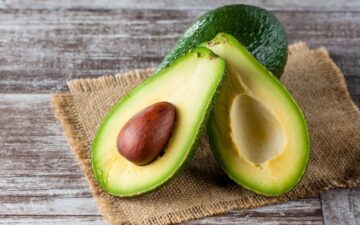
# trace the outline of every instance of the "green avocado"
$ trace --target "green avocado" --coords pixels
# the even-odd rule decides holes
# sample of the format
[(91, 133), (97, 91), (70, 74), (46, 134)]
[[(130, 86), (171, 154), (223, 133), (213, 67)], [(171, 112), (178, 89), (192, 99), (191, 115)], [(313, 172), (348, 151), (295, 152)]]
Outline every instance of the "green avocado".
[[(92, 166), (95, 178), (104, 191), (116, 196), (134, 196), (151, 191), (161, 186), (171, 179), (179, 171), (196, 148), (210, 114), (214, 98), (218, 92), (225, 73), (225, 62), (207, 49), (199, 47), (194, 49), (178, 59), (167, 68), (147, 79), (128, 94), (119, 100), (105, 118), (98, 129), (92, 147)], [(117, 137), (126, 122), (145, 107), (161, 101), (169, 102), (176, 107), (176, 118), (171, 137), (166, 146), (164, 152), (149, 164), (142, 166), (132, 163), (119, 154), (117, 147)]]
[(208, 125), (208, 133), (214, 155), (230, 178), (242, 186), (257, 193), (268, 196), (277, 196), (289, 191), (299, 182), (305, 170), (309, 157), (309, 140), (307, 126), (303, 115), (296, 103), (284, 86), (262, 65), (249, 53), (245, 47), (229, 34), (221, 33), (212, 40), (201, 45), (208, 48), (227, 62), (227, 73)]
[(175, 46), (167, 55), (157, 69), (157, 71), (160, 71), (168, 66), (180, 56), (204, 42), (213, 39), (219, 33), (224, 32), (233, 36), (263, 65), (279, 79), (283, 72), (287, 59), (287, 39), (283, 28), (275, 16), (263, 9), (255, 6), (238, 4), (236, 5), (228, 5), (209, 11), (193, 23), (178, 40)]

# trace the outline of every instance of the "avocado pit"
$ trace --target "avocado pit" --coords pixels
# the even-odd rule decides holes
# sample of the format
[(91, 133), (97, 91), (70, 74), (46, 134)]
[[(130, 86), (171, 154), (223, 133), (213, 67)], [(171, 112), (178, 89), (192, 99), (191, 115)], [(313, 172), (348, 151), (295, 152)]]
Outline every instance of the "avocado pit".
[(122, 156), (133, 163), (141, 166), (149, 164), (153, 161), (162, 153), (169, 141), (175, 123), (176, 111), (174, 105), (168, 102), (158, 102), (145, 108), (133, 116), (124, 126), (119, 133), (117, 139), (117, 149)]

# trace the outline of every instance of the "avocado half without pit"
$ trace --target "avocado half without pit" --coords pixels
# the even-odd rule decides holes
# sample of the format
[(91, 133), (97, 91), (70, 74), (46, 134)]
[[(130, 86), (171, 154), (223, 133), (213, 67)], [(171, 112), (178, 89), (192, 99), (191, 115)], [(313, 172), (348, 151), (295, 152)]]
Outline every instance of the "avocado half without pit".
[(95, 178), (104, 191), (116, 196), (133, 196), (151, 191), (163, 185), (176, 175), (190, 157), (197, 146), (211, 111), (215, 97), (225, 74), (225, 61), (214, 54), (208, 49), (199, 46), (173, 62), (169, 67), (150, 77), (122, 98), (115, 105), (102, 122), (96, 134), (92, 148), (92, 166)]
[(305, 170), (309, 156), (309, 138), (306, 124), (302, 113), (291, 95), (275, 76), (263, 67), (235, 38), (228, 34), (220, 33), (212, 40), (202, 44), (224, 59), (227, 64), (227, 74), (209, 121), (208, 128), (209, 137), (213, 152), (215, 156), (229, 177), (242, 186), (257, 193), (269, 196), (280, 195), (292, 189), (300, 180)]

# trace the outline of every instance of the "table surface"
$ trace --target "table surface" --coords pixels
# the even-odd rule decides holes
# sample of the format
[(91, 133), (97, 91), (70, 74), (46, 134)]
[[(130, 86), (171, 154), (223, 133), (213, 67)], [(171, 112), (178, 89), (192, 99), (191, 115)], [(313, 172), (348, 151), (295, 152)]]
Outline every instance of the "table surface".
[[(193, 20), (207, 10), (234, 1), (194, 0), (163, 0), (155, 3), (151, 0), (123, 0), (91, 1), (81, 0), (74, 2), (70, 0), (0, 0), (0, 217), (0, 224), (105, 224), (97, 208), (81, 171), (71, 152), (60, 125), (56, 121), (50, 101), (49, 92), (66, 91), (66, 81), (73, 78), (94, 77), (106, 74), (113, 74), (135, 68), (144, 68), (156, 66), (173, 45), (178, 37)], [(285, 26), (290, 43), (305, 41), (312, 47), (326, 46), (334, 60), (344, 73), (350, 93), (356, 104), (360, 104), (360, 1), (322, 0), (312, 2), (293, 0), (278, 1), (274, 0), (242, 1), (259, 5), (273, 12)], [(253, 209), (235, 210), (223, 215), (192, 221), (186, 224), (360, 224), (360, 188), (344, 190), (332, 190), (311, 198)]]

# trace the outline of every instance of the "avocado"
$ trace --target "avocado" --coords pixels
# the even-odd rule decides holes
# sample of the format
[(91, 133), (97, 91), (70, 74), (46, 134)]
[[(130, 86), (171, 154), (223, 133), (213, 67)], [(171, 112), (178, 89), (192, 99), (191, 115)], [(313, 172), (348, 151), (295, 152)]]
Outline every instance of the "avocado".
[[(104, 191), (116, 196), (134, 196), (154, 190), (169, 181), (179, 171), (195, 150), (206, 125), (215, 97), (218, 92), (225, 73), (225, 62), (209, 50), (201, 47), (192, 50), (185, 55), (179, 58), (168, 67), (152, 76), (146, 80), (121, 99), (106, 116), (97, 131), (92, 147), (92, 166), (95, 178)], [(146, 123), (150, 114), (156, 116), (153, 122), (160, 121), (159, 116), (163, 111), (163, 107), (168, 107), (166, 117), (170, 122), (164, 122), (167, 126), (166, 134), (171, 128), (171, 135), (168, 141), (157, 142), (157, 146), (166, 144), (165, 148), (157, 158), (144, 161), (135, 154), (126, 152), (136, 148), (127, 143), (122, 143), (127, 148), (121, 156), (117, 148), (122, 145), (117, 142), (126, 140), (127, 134), (121, 133), (132, 133), (134, 127), (121, 129), (127, 124)], [(126, 153), (130, 157), (135, 156), (136, 164), (123, 157)], [(148, 137), (145, 144), (155, 145)], [(172, 106), (176, 112), (176, 118), (173, 120)], [(146, 129), (151, 130), (148, 126)]]
[(208, 133), (214, 155), (230, 178), (240, 185), (257, 193), (268, 196), (277, 196), (289, 191), (299, 182), (305, 170), (309, 157), (309, 139), (307, 127), (303, 114), (290, 94), (275, 76), (256, 60), (247, 49), (229, 34), (221, 33), (212, 40), (201, 45), (208, 48), (225, 60), (227, 64), (227, 73), (208, 125)]
[(283, 72), (287, 59), (287, 40), (284, 30), (282, 26), (274, 15), (264, 9), (255, 6), (239, 4), (224, 6), (207, 12), (194, 22), (184, 33), (179, 39), (174, 47), (167, 55), (157, 69), (158, 72), (170, 65), (174, 60), (205, 41), (209, 41), (215, 37), (218, 33), (224, 32), (233, 36), (263, 65), (279, 79)]

